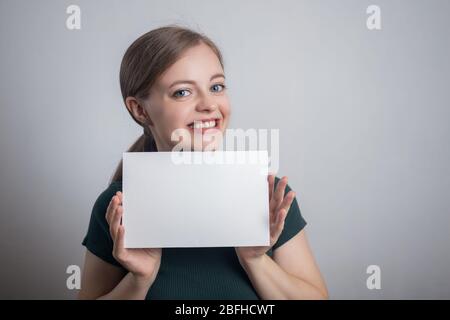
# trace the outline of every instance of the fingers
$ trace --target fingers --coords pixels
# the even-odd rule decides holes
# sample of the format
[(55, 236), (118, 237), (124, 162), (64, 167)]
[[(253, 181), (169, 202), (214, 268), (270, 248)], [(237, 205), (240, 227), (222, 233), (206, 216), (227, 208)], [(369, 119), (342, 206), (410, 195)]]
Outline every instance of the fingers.
[[(280, 204), (274, 211), (274, 215), (271, 220), (271, 243), (277, 241), (282, 232), (284, 228), (286, 218), (292, 203), (295, 198), (295, 191), (290, 190), (282, 200)], [(284, 191), (287, 184), (287, 179), (285, 179), (284, 186), (281, 186), (282, 190)], [(281, 181), (280, 181), (278, 186), (280, 185)], [(278, 189), (276, 192), (280, 192)]]
[(269, 174), (268, 176), (269, 192), (269, 202), (272, 198), (272, 197), (274, 186), (275, 176), (273, 174)]
[(275, 230), (275, 234), (277, 235), (277, 239), (278, 238), (282, 231), (284, 227), (285, 217), (286, 219), (287, 213), (288, 211), (284, 209), (280, 209), (280, 210), (277, 215), (276, 225)]
[[(119, 205), (122, 209), (121, 218), (122, 218), (123, 212), (123, 193), (121, 191), (117, 191), (119, 192), (116, 192), (116, 195), (119, 199)], [(122, 219), (120, 220), (120, 224), (122, 224)]]
[(277, 241), (283, 230), (284, 229), (285, 219), (287, 215), (287, 211), (285, 209), (281, 209), (277, 212), (276, 219), (271, 226), (270, 235), (271, 233), (271, 245), (272, 245)]
[(275, 189), (272, 197), (270, 203), (270, 211), (273, 213), (280, 205), (283, 199), (284, 193), (287, 183), (288, 180), (286, 176), (283, 176), (281, 180), (279, 180)]
[(270, 203), (270, 216), (271, 234), (277, 238), (282, 231), (284, 227), (284, 221), (295, 198), (295, 192), (291, 190), (285, 195), (284, 194), (287, 186), (288, 180), (285, 175), (283, 178), (279, 180)]
[(105, 216), (108, 223), (110, 222), (112, 215), (112, 214), (117, 206), (122, 203), (122, 197), (121, 193), (119, 198), (119, 190), (111, 199), (106, 211), (106, 216)]
[(287, 211), (285, 212), (288, 212), (293, 201), (295, 197), (295, 192), (291, 190), (287, 194), (284, 198), (281, 204), (279, 209), (283, 209)]
[(120, 225), (117, 230), (117, 235), (115, 240), (114, 243), (113, 251), (113, 255), (117, 260), (121, 261), (124, 257), (125, 252), (124, 243), (124, 238), (125, 230), (123, 225)]
[(123, 211), (123, 207), (122, 206), (118, 206), (116, 209), (112, 218), (110, 226), (110, 230), (111, 236), (114, 242), (115, 242), (117, 237), (117, 233), (121, 224), (121, 220)]
[(285, 176), (283, 176), (281, 180), (278, 183), (275, 192), (274, 196), (276, 201), (279, 203), (282, 201), (287, 183), (288, 182), (288, 178)]
[(113, 240), (115, 241), (116, 236), (118, 228), (119, 227), (121, 223), (121, 219), (123, 211), (122, 202), (122, 194), (119, 190), (112, 198), (108, 206), (106, 214), (106, 219), (109, 225), (110, 229), (110, 233)]

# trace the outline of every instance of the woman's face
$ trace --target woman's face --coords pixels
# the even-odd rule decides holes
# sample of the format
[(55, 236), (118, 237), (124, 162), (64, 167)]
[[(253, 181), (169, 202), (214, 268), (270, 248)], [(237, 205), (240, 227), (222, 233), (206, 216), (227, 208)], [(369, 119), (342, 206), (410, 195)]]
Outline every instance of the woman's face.
[[(144, 108), (150, 120), (150, 129), (155, 139), (159, 151), (171, 151), (175, 145), (183, 146), (184, 150), (204, 150), (206, 146), (210, 150), (216, 150), (219, 143), (216, 139), (212, 139), (211, 134), (224, 133), (229, 121), (230, 111), (230, 105), (225, 84), (224, 71), (215, 53), (203, 43), (189, 49), (169, 68), (162, 74), (152, 87)], [(181, 127), (190, 139), (183, 139), (181, 144), (179, 140), (171, 141), (172, 133)], [(197, 140), (194, 147), (194, 134)]]

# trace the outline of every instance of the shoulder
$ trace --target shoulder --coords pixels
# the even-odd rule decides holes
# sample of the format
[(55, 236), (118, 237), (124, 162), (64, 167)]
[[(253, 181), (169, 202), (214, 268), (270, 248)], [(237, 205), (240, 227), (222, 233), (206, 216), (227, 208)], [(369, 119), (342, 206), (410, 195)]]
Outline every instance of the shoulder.
[(105, 213), (111, 199), (117, 191), (122, 191), (122, 181), (116, 181), (118, 182), (113, 182), (108, 185), (105, 189), (103, 189), (97, 197), (94, 204), (92, 213), (93, 217), (101, 221), (105, 220)]
[(96, 200), (96, 204), (103, 205), (108, 205), (113, 195), (118, 191), (122, 191), (122, 182), (120, 181), (116, 181), (118, 182), (113, 182), (105, 189), (100, 193)]
[(109, 230), (109, 226), (106, 217), (106, 211), (113, 195), (118, 191), (122, 191), (122, 183), (115, 182), (110, 184), (100, 192), (93, 206), (87, 233), (81, 243), (92, 253), (107, 262), (120, 267), (120, 264), (116, 261), (112, 255), (113, 243)]

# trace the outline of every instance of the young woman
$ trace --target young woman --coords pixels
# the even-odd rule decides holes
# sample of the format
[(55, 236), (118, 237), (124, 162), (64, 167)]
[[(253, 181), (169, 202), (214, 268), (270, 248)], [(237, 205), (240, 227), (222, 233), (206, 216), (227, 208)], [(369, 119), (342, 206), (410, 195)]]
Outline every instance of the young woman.
[[(122, 209), (122, 163), (121, 161), (108, 188), (101, 193), (94, 204), (89, 226), (83, 245), (87, 248), (79, 298), (86, 299), (323, 299), (328, 297), (327, 289), (309, 246), (304, 229), (306, 223), (301, 214), (294, 193), (287, 184), (287, 177), (279, 178), (268, 175), (270, 218), (270, 246), (226, 248), (168, 248), (124, 249), (124, 228), (121, 224)], [(120, 83), (124, 102), (132, 118), (144, 129), (144, 134), (127, 150), (133, 152), (144, 151), (148, 152), (169, 151), (179, 142), (172, 141), (171, 134), (176, 128), (184, 128), (193, 134), (193, 127), (214, 128), (224, 133), (229, 121), (230, 108), (221, 53), (211, 40), (205, 36), (191, 30), (175, 26), (166, 26), (151, 31), (138, 38), (126, 51), (120, 68)], [(177, 201), (168, 195), (167, 201)]]

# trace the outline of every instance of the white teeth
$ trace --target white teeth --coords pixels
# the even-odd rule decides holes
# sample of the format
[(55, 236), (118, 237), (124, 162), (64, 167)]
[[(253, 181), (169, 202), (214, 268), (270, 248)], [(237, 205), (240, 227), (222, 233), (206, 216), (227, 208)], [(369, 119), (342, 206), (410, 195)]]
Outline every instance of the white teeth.
[(206, 128), (212, 128), (216, 126), (216, 121), (214, 120), (210, 121), (203, 122), (197, 121), (196, 121), (189, 127), (197, 129)]

